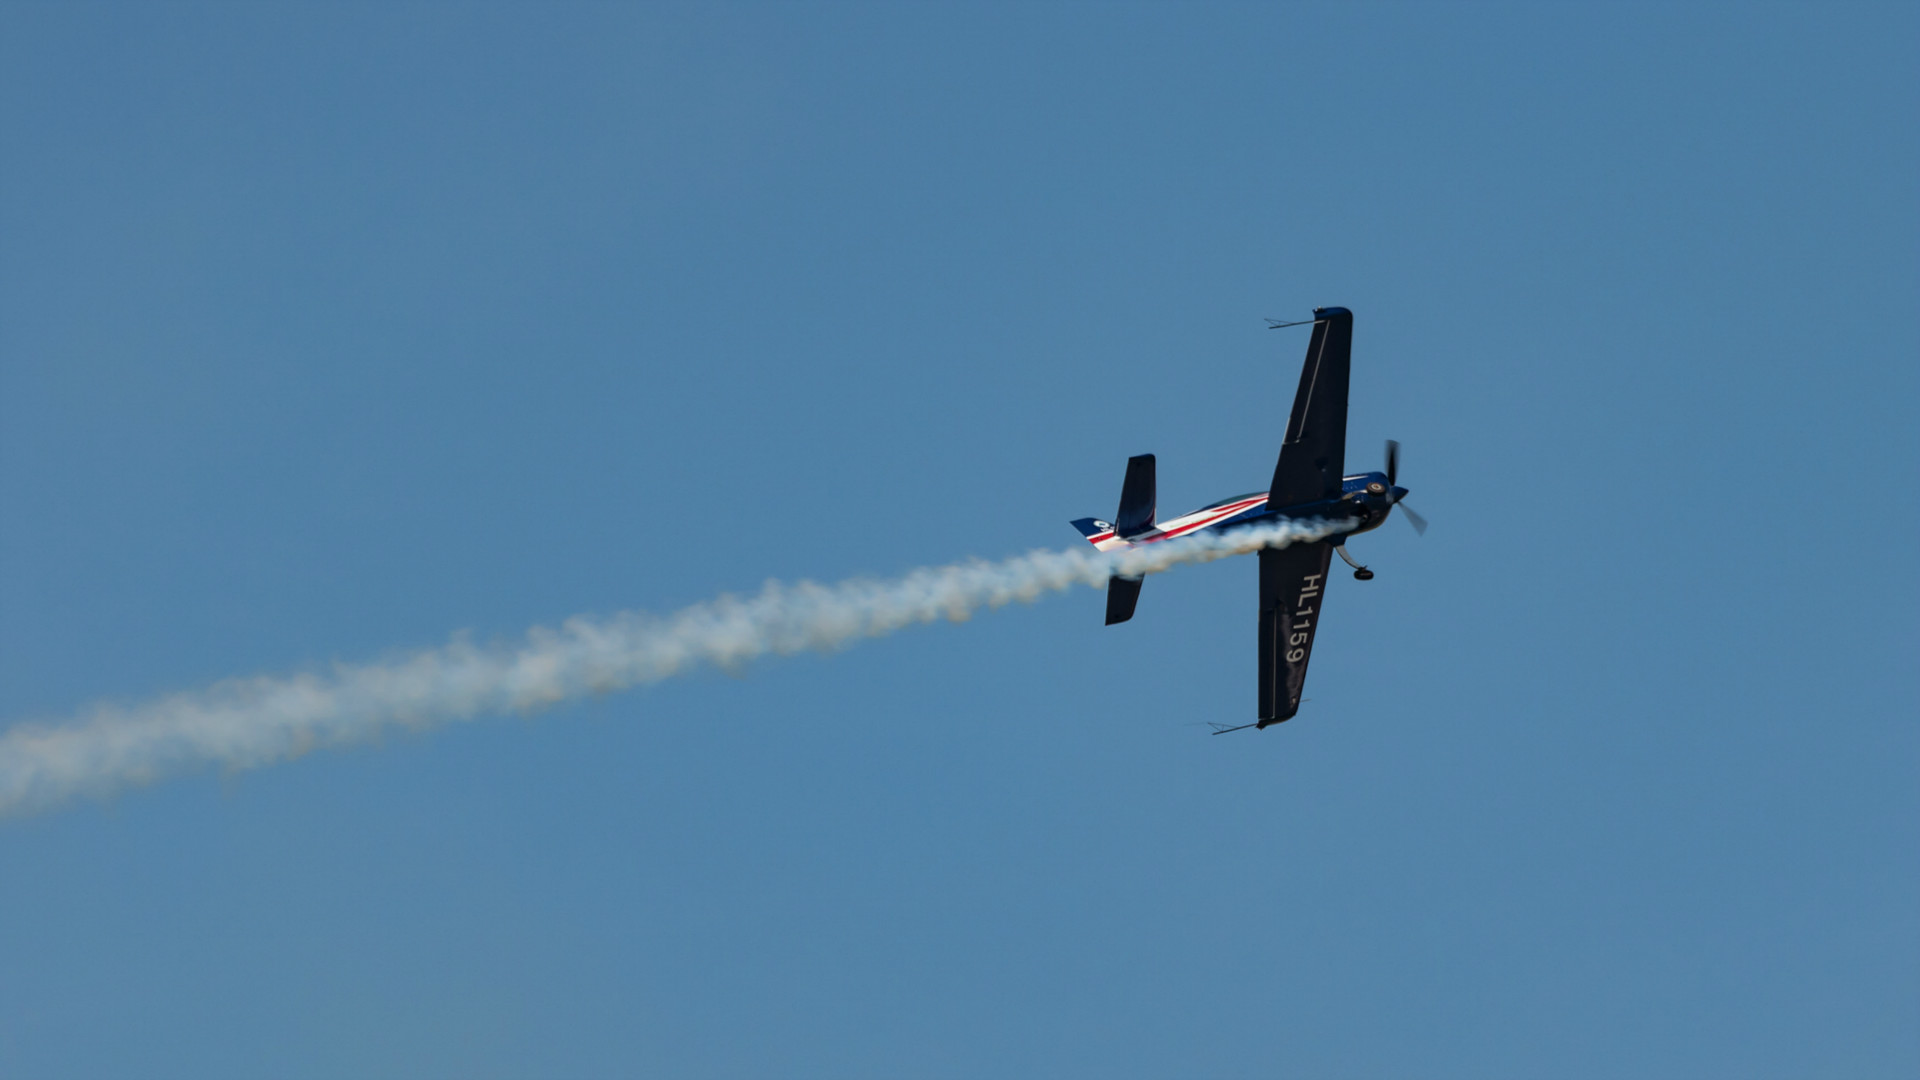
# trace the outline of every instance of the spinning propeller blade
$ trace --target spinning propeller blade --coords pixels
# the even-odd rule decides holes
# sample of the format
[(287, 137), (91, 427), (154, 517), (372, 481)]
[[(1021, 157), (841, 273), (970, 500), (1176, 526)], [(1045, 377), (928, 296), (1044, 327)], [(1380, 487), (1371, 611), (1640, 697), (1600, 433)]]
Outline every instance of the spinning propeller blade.
[[(1397, 490), (1397, 468), (1399, 459), (1400, 445), (1396, 440), (1386, 440), (1385, 471), (1389, 488)], [(1423, 536), (1429, 523), (1410, 507), (1406, 506), (1397, 496), (1394, 502), (1404, 514), (1409, 524), (1415, 529), (1417, 534)]]
[(1417, 534), (1423, 536), (1429, 523), (1410, 507), (1401, 502), (1397, 507), (1405, 516), (1409, 524), (1415, 529)]

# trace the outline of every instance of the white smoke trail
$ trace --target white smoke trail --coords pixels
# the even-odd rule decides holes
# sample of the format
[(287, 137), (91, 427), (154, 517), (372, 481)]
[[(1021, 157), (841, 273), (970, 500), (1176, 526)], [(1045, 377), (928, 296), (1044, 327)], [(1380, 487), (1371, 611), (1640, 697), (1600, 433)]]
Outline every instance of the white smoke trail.
[(331, 673), (226, 680), (209, 688), (129, 707), (105, 705), (62, 725), (17, 725), (0, 736), (0, 815), (38, 809), (80, 793), (104, 793), (204, 762), (249, 769), (323, 746), (363, 740), (389, 725), (420, 727), (492, 713), (534, 710), (583, 695), (656, 682), (703, 664), (731, 668), (761, 656), (831, 648), (940, 618), (960, 622), (982, 607), (994, 608), (1078, 585), (1103, 586), (1111, 574), (1139, 575), (1329, 535), (1345, 526), (1285, 522), (1223, 534), (1209, 533), (1112, 553), (1092, 550), (1039, 551), (998, 562), (977, 561), (918, 570), (887, 581), (853, 579), (831, 586), (770, 582), (755, 597), (723, 597), (662, 618), (632, 611), (602, 618), (574, 617), (555, 630), (536, 627), (518, 647), (479, 648), (462, 639), (389, 664), (336, 665)]

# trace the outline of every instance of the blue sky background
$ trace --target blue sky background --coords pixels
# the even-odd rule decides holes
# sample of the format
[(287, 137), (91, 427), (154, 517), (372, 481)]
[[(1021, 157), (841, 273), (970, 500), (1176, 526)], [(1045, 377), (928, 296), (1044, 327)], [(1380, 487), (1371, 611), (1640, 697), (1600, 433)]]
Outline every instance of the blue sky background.
[(1165, 510), (1266, 486), (1306, 337), (1261, 323), (1337, 303), (1357, 312), (1349, 463), (1370, 468), (1394, 436), (1428, 536), (1395, 523), (1354, 543), (1380, 579), (1335, 578), (1301, 717), (1279, 729), (1210, 739), (1202, 723), (1252, 717), (1256, 567), (1240, 559), (1152, 579), (1133, 624), (1103, 629), (1097, 590), (814, 655), (224, 776), (213, 770), (0, 826), (0, 1073), (10, 1076), (1911, 1076), (1920, 1071), (1920, 590), (1915, 584), (1920, 22), (1911, 6), (1781, 6), (99, 6), (9, 5), (0, 23), (0, 723), (52, 718), (247, 673), (296, 671), (619, 608), (665, 610), (774, 578), (827, 580), (1075, 543), (1068, 518), (1112, 513), (1127, 454), (1157, 452)]

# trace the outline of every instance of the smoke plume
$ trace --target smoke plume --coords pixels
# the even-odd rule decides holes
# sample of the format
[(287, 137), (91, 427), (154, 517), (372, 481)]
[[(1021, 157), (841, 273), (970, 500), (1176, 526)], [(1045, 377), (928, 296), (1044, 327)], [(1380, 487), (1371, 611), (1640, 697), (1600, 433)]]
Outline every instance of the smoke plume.
[(1099, 552), (1087, 547), (920, 569), (891, 580), (852, 579), (830, 586), (769, 582), (756, 596), (726, 596), (661, 617), (637, 612), (569, 619), (557, 629), (535, 627), (519, 645), (476, 646), (463, 639), (392, 662), (367, 665), (337, 664), (327, 673), (225, 680), (206, 689), (130, 706), (103, 705), (61, 724), (18, 724), (0, 735), (0, 815), (36, 810), (81, 793), (102, 794), (208, 762), (242, 770), (293, 757), (315, 748), (365, 739), (392, 725), (418, 728), (490, 714), (539, 709), (582, 696), (656, 682), (707, 664), (732, 669), (764, 655), (828, 649), (942, 618), (962, 622), (974, 612), (1082, 585), (1100, 587), (1114, 574), (1134, 576), (1329, 535), (1339, 528), (1319, 523), (1286, 522), (1223, 534), (1191, 536), (1117, 552)]

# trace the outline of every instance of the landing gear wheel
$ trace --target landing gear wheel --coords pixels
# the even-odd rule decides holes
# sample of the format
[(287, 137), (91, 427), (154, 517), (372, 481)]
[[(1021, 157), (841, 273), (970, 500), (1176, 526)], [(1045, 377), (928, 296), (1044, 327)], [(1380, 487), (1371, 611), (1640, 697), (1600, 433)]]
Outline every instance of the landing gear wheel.
[(1354, 578), (1362, 581), (1371, 580), (1374, 576), (1373, 572), (1355, 561), (1347, 552), (1344, 545), (1336, 544), (1333, 549), (1346, 563), (1354, 568)]

